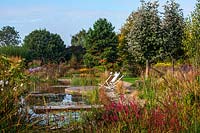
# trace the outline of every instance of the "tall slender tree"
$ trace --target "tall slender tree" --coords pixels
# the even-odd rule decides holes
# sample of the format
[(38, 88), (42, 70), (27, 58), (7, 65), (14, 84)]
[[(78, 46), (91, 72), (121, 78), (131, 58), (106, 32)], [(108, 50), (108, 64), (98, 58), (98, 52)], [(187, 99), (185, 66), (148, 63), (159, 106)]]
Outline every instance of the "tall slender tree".
[(118, 39), (117, 41), (117, 36), (114, 31), (114, 28), (111, 23), (107, 21), (107, 19), (103, 18), (105, 19), (100, 18), (94, 23), (93, 28), (90, 28), (87, 35), (86, 44), (86, 53), (84, 57), (84, 61), (87, 66), (91, 67), (103, 64), (106, 65), (110, 63), (112, 63), (111, 64), (115, 62), (117, 58), (117, 45)]
[(124, 70), (132, 73), (129, 74), (134, 74), (135, 76), (138, 72), (138, 70), (136, 66), (138, 66), (138, 61), (137, 63), (134, 59), (134, 55), (133, 57), (132, 53), (128, 52), (128, 48), (129, 49), (127, 37), (134, 25), (134, 23), (138, 13), (134, 11), (128, 16), (128, 17), (126, 21), (120, 30), (120, 34), (118, 34), (118, 64), (121, 68), (124, 72)]
[(146, 61), (146, 78), (148, 77), (149, 71), (150, 63), (156, 60), (156, 59), (159, 54), (159, 52), (161, 44), (161, 28), (160, 24), (161, 22), (160, 18), (158, 14), (158, 1), (153, 2), (149, 2), (145, 3), (144, 1), (141, 1), (142, 5), (141, 6), (138, 10), (137, 12), (138, 12), (137, 16), (135, 19), (134, 25), (131, 29), (130, 33), (128, 35), (127, 39), (129, 47), (129, 51), (132, 53), (135, 58), (136, 61), (140, 62), (144, 62), (145, 59)]
[(184, 20), (183, 16), (182, 9), (178, 8), (180, 7), (179, 4), (174, 1), (175, 0), (169, 0), (171, 1), (167, 1), (166, 5), (164, 5), (164, 17), (162, 22), (163, 44), (163, 49), (164, 55), (165, 55), (171, 59), (172, 61), (173, 71), (174, 69), (174, 61), (178, 59), (184, 55), (183, 44), (182, 39), (183, 41), (184, 29)]
[(191, 13), (191, 17), (187, 19), (186, 27), (185, 30), (185, 34), (184, 43), (187, 53), (187, 54), (190, 58), (196, 67), (199, 67), (200, 63), (199, 56), (200, 58), (200, 0), (197, 0), (196, 6), (194, 11)]

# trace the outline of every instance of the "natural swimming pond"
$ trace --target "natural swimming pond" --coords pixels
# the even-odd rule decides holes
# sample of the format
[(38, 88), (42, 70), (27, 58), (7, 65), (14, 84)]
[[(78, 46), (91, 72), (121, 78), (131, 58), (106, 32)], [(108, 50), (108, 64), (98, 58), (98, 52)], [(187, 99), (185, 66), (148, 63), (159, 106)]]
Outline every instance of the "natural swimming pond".
[[(30, 122), (34, 122), (34, 120), (38, 120), (37, 125), (42, 126), (49, 126), (53, 128), (59, 128), (68, 124), (75, 121), (80, 121), (81, 119), (81, 113), (82, 113), (91, 109), (95, 107), (99, 107), (101, 106), (92, 105), (88, 105), (86, 101), (84, 96), (76, 93), (75, 95), (64, 93), (30, 93), (26, 99), (27, 104), (26, 108), (28, 108), (28, 112), (29, 118), (28, 118)], [(78, 90), (76, 86), (74, 90)]]

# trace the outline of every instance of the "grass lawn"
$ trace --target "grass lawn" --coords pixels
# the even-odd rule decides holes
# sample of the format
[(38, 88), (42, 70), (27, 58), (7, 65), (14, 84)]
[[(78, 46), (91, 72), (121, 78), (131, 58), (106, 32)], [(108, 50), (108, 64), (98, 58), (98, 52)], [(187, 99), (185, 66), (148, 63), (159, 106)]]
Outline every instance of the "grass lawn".
[(134, 82), (140, 78), (138, 77), (126, 77), (122, 78), (123, 81), (131, 83), (136, 83)]

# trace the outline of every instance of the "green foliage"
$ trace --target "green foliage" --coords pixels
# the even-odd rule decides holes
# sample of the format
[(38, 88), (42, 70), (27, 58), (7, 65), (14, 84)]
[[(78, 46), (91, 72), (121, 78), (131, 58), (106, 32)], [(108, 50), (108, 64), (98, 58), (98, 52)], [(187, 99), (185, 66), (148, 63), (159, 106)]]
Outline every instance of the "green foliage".
[[(120, 37), (122, 38), (119, 44), (121, 51), (128, 50), (131, 55), (123, 56), (127, 59), (124, 59), (126, 66), (131, 66), (137, 68), (137, 66), (144, 66), (145, 61), (146, 59), (146, 78), (148, 75), (149, 67), (152, 62), (157, 62), (160, 58), (161, 60), (170, 59), (173, 61), (179, 59), (184, 56), (183, 44), (182, 41), (184, 33), (184, 23), (183, 14), (181, 9), (179, 9), (179, 5), (172, 0), (170, 2), (168, 1), (164, 8), (165, 11), (162, 21), (159, 15), (158, 8), (158, 1), (152, 2), (147, 2), (141, 1), (142, 3), (141, 7), (137, 11), (132, 13), (127, 20), (126, 24), (122, 28)], [(128, 47), (129, 48), (125, 47), (127, 42)], [(131, 65), (126, 65), (128, 64), (133, 64)]]
[(119, 52), (118, 53), (121, 63), (122, 62), (126, 60), (129, 61), (132, 57), (130, 53), (128, 52), (127, 52), (129, 47), (128, 44), (128, 35), (131, 31), (134, 26), (135, 21), (137, 17), (137, 12), (132, 12), (128, 17), (126, 21), (120, 30), (120, 34), (118, 35), (118, 39), (119, 43), (118, 48)]
[[(200, 95), (200, 87), (198, 81), (194, 78), (197, 73), (193, 72), (192, 74), (186, 72), (184, 77), (183, 72), (178, 72), (173, 77), (172, 74), (167, 74), (160, 78), (151, 77), (151, 78), (142, 82), (138, 97), (134, 97), (133, 99), (126, 99), (122, 95), (118, 102), (113, 102), (109, 104), (104, 106), (104, 108), (94, 110), (85, 114), (83, 118), (83, 123), (79, 129), (83, 132), (89, 132), (93, 131), (100, 132), (199, 132), (200, 114), (199, 107)], [(142, 102), (141, 98), (145, 100), (145, 104), (141, 104)]]
[(19, 46), (15, 46), (9, 45), (10, 46), (6, 46), (0, 47), (0, 54), (8, 56), (16, 56), (21, 57), (28, 60), (31, 58), (29, 54), (29, 52), (27, 48)]
[(80, 32), (72, 36), (71, 43), (72, 46), (81, 46), (85, 48), (86, 46), (86, 42), (87, 32), (83, 29), (80, 31), (78, 31)]
[(73, 77), (71, 80), (71, 85), (74, 86), (96, 86), (98, 83), (98, 79), (93, 77)]
[(182, 41), (184, 33), (184, 20), (182, 11), (179, 7), (179, 5), (177, 2), (176, 4), (174, 0), (169, 1), (171, 2), (168, 1), (164, 7), (164, 17), (162, 23), (163, 44), (162, 49), (163, 47), (164, 56), (166, 56), (170, 58), (170, 59), (174, 59), (176, 60), (183, 56), (184, 54), (183, 49), (183, 45)]
[(0, 31), (0, 46), (6, 46), (10, 45), (15, 46), (19, 44), (20, 43), (20, 39), (19, 32), (16, 31), (14, 27), (8, 26), (4, 26)]
[(128, 35), (127, 39), (129, 47), (129, 52), (133, 55), (135, 60), (138, 62), (144, 62), (144, 60), (155, 61), (158, 55), (159, 57), (159, 52), (161, 44), (161, 30), (160, 23), (161, 23), (160, 19), (158, 15), (158, 2), (156, 1), (154, 2), (149, 2), (145, 3), (143, 2), (141, 7), (138, 10), (135, 16), (136, 16), (135, 19), (134, 24), (131, 28), (130, 32)]
[[(69, 63), (73, 66), (71, 67), (77, 68), (78, 66), (83, 64), (83, 57), (86, 51), (85, 48), (84, 48), (81, 46), (71, 46), (66, 48), (65, 60), (68, 61), (69, 61)], [(71, 64), (71, 61), (75, 62), (74, 63), (74, 65)]]
[(148, 109), (150, 109), (156, 106), (157, 103), (156, 98), (157, 98), (156, 95), (156, 86), (154, 86), (155, 79), (153, 79), (149, 78), (149, 79), (142, 82), (142, 84), (139, 84), (138, 89), (143, 92), (139, 94), (139, 96), (141, 99), (145, 99), (147, 100), (146, 107)]
[(86, 99), (85, 99), (87, 103), (87, 104), (92, 105), (100, 103), (99, 102), (99, 89), (97, 88), (89, 91), (87, 91), (86, 95)]
[(21, 59), (15, 58), (9, 58), (2, 56), (0, 56), (0, 102), (1, 100), (0, 107), (0, 132), (19, 132), (28, 126), (26, 121), (25, 123), (26, 115), (19, 111), (20, 107), (19, 103), (20, 99), (19, 98), (27, 91), (26, 89), (27, 77), (24, 73), (23, 64)]
[(78, 62), (76, 56), (74, 55), (72, 55), (70, 60), (69, 63), (71, 67), (77, 67)]
[(43, 63), (47, 63), (48, 61), (53, 62), (59, 62), (62, 58), (64, 55), (65, 50), (65, 46), (63, 41), (59, 35), (57, 34), (50, 33), (50, 32), (44, 29), (45, 30), (36, 30), (32, 31), (29, 35), (25, 37), (23, 46), (27, 48), (30, 52), (32, 55), (34, 59), (38, 59), (43, 61)]
[(134, 27), (134, 23), (137, 16), (137, 12), (132, 12), (127, 19), (125, 23), (120, 30), (121, 31), (119, 35), (118, 36), (118, 43), (119, 41), (118, 45), (117, 50), (118, 48), (118, 54), (117, 52), (118, 57), (117, 62), (120, 67), (123, 72), (125, 71), (131, 73), (131, 75), (135, 74), (136, 75), (139, 73), (137, 72), (141, 73), (138, 71), (137, 67), (138, 69), (137, 64), (138, 64), (135, 60), (133, 55), (131, 54), (133, 53), (128, 52), (129, 46), (128, 47), (128, 42), (127, 38), (129, 33), (131, 32), (131, 28)]
[(91, 68), (97, 65), (98, 63), (99, 65), (99, 62), (97, 57), (92, 55), (93, 54), (87, 53), (84, 55), (83, 61), (84, 59), (84, 63), (87, 67)]
[(196, 6), (194, 11), (192, 12), (191, 16), (187, 19), (186, 23), (185, 34), (184, 43), (185, 49), (187, 53), (187, 54), (190, 58), (191, 59), (193, 64), (197, 67), (199, 67), (200, 63), (199, 57), (200, 55), (200, 33), (199, 35), (200, 27), (200, 1), (198, 0), (197, 1)]
[(100, 72), (101, 73), (105, 72), (105, 67), (103, 66), (97, 66), (95, 67), (94, 67), (97, 71), (98, 74)]
[(86, 53), (87, 53), (84, 57), (84, 62), (86, 66), (90, 67), (97, 66), (103, 64), (113, 63), (116, 61), (117, 57), (117, 48), (116, 50), (117, 44), (117, 37), (114, 31), (114, 28), (111, 23), (106, 20), (107, 19), (102, 19), (100, 18), (94, 23), (93, 28), (94, 29), (90, 28), (87, 34), (86, 45)]
[(123, 81), (127, 82), (132, 83), (134, 84), (136, 80), (140, 79), (137, 77), (123, 77)]
[(126, 21), (120, 30), (121, 31), (121, 35), (122, 33), (125, 37), (125, 41), (127, 41), (126, 38), (129, 33), (130, 32), (131, 32), (133, 25), (134, 27), (135, 19), (137, 18), (138, 14), (138, 12), (134, 12), (134, 10), (128, 17), (126, 20)]

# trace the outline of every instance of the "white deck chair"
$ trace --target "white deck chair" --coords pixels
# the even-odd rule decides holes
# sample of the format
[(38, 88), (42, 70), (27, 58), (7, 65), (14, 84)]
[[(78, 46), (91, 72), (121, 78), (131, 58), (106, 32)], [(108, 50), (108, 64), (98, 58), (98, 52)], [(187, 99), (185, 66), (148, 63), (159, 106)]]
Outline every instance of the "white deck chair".
[(103, 85), (100, 85), (106, 88), (107, 89), (111, 89), (111, 90), (115, 88), (117, 84), (123, 77), (123, 76), (124, 75), (120, 76), (120, 72), (116, 72), (113, 74), (112, 75), (112, 71), (109, 76)]
[(105, 82), (102, 86), (106, 85), (110, 84), (109, 83), (113, 78), (112, 72), (110, 72), (110, 74), (108, 78), (107, 78)]

